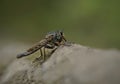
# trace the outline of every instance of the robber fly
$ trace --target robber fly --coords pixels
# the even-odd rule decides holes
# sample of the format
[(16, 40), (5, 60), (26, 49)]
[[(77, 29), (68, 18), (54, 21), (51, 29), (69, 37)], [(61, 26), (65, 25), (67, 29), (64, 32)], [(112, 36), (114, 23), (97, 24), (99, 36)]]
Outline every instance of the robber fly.
[[(46, 35), (44, 39), (43, 39), (32, 47), (27, 50), (25, 50), (27, 51), (17, 55), (17, 58), (21, 58), (27, 56), (28, 56), (39, 50), (40, 50), (40, 51), (43, 61), (45, 60), (45, 54), (46, 56), (45, 49), (45, 48), (50, 49), (55, 49), (53, 48), (58, 47), (66, 42), (66, 40), (62, 31), (57, 31), (53, 32), (50, 32)], [(43, 54), (42, 49), (42, 47), (44, 52)]]

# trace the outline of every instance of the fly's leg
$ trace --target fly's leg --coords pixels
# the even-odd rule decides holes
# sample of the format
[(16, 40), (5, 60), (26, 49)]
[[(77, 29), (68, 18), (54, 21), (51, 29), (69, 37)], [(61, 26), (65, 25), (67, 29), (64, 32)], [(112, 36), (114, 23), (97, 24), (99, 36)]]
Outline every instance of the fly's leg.
[[(48, 58), (54, 53), (57, 48), (56, 49), (56, 45), (51, 43), (52, 44), (47, 44), (45, 47), (45, 48), (50, 49), (52, 49), (50, 53), (46, 55), (45, 53), (46, 56), (44, 57)], [(45, 60), (46, 60), (46, 59), (45, 58)]]
[[(45, 49), (47, 48), (47, 49), (52, 49), (52, 50), (55, 48), (55, 45), (53, 43), (50, 43), (45, 46)], [(44, 52), (45, 56), (47, 56), (47, 54)], [(45, 50), (44, 50), (45, 51)]]
[(40, 63), (41, 64), (45, 61), (45, 57), (46, 55), (45, 51), (45, 47), (43, 47), (43, 53), (41, 48), (40, 51), (41, 55), (38, 59), (38, 60)]
[(50, 56), (51, 55), (58, 49), (56, 48), (50, 52)]
[(42, 57), (43, 56), (42, 49), (40, 49), (40, 53)]
[(34, 61), (33, 62), (33, 63), (37, 61), (43, 62), (43, 58), (44, 56), (41, 48), (40, 51), (40, 55), (37, 59), (36, 57)]
[[(49, 58), (54, 52), (57, 48), (56, 49), (54, 44), (48, 44), (43, 47), (43, 52), (42, 52), (42, 49), (40, 49), (40, 54), (42, 55), (40, 57), (35, 59), (33, 62), (39, 61), (38, 62), (40, 62), (40, 64), (44, 63), (47, 60), (47, 58)], [(46, 47), (47, 49), (53, 49), (49, 54), (46, 54)], [(55, 48), (55, 49), (54, 49)]]
[(46, 55), (45, 46), (43, 49), (44, 54), (43, 59), (44, 62), (46, 58)]
[(64, 36), (62, 37), (64, 41), (65, 43), (67, 41), (65, 37)]
[(41, 48), (40, 50), (41, 56), (40, 55), (38, 62), (39, 60), (40, 64), (44, 63), (46, 59), (46, 54), (45, 47), (43, 47), (43, 53)]

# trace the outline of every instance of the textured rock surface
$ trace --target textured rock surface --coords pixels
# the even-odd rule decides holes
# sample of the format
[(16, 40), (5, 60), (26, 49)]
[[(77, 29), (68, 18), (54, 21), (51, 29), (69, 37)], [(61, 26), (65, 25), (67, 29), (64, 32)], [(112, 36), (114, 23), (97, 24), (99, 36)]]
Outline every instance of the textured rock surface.
[(1, 82), (0, 84), (120, 84), (120, 52), (116, 50), (101, 50), (93, 49), (75, 44), (72, 44), (72, 46), (62, 46), (58, 49), (53, 54), (46, 62), (41, 65), (37, 64), (38, 63), (32, 64), (31, 61), (27, 60), (24, 58), (17, 60), (14, 61), (7, 69), (1, 80)]

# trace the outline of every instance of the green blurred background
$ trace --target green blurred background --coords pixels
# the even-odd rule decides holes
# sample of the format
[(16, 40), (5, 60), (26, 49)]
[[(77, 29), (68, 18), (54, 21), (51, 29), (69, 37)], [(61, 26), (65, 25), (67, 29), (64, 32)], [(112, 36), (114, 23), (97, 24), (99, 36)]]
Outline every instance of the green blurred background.
[(0, 36), (1, 40), (0, 41), (6, 40), (10, 40), (27, 43), (33, 43), (38, 41), (43, 38), (46, 33), (50, 31), (59, 30), (63, 30), (65, 34), (67, 39), (73, 42), (80, 43), (78, 44), (99, 48), (116, 48), (120, 49), (120, 5), (119, 0), (0, 0)]

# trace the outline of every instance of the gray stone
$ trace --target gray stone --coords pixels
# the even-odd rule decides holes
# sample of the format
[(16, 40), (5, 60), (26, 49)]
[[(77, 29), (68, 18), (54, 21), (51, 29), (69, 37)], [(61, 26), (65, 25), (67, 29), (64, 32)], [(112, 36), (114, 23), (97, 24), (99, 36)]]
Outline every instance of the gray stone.
[(52, 55), (48, 60), (41, 65), (37, 64), (32, 64), (31, 61), (28, 60), (24, 58), (17, 60), (14, 61), (7, 69), (2, 77), (1, 82), (1, 84), (120, 84), (120, 52), (116, 50), (104, 50), (94, 49), (90, 48), (75, 44), (70, 45), (72, 46), (60, 46)]

